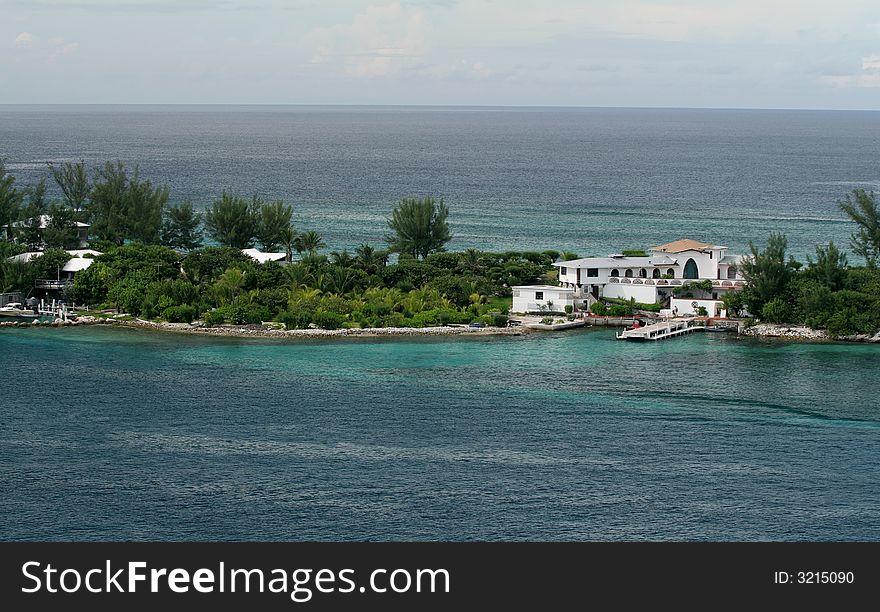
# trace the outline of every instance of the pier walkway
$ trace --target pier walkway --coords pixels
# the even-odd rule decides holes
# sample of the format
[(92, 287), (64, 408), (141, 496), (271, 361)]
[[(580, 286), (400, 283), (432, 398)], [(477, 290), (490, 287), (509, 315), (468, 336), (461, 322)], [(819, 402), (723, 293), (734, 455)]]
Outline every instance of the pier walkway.
[(689, 319), (673, 319), (633, 329), (627, 329), (616, 335), (618, 339), (633, 341), (655, 341), (687, 334), (698, 331), (703, 331), (706, 329), (702, 322)]

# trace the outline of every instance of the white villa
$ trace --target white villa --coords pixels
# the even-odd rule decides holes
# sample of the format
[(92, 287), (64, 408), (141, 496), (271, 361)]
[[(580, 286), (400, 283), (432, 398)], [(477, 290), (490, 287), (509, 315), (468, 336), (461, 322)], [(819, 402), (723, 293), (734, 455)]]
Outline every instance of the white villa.
[[(720, 299), (726, 292), (743, 288), (746, 284), (741, 272), (742, 257), (729, 254), (727, 247), (684, 239), (647, 249), (647, 256), (629, 256), (614, 254), (604, 257), (592, 257), (554, 263), (559, 271), (559, 287), (552, 288), (558, 292), (551, 294), (546, 287), (514, 286), (512, 312), (533, 312), (547, 309), (548, 296), (552, 295), (553, 311), (562, 311), (565, 304), (589, 305), (601, 298), (616, 298), (650, 304), (661, 303), (672, 297), (674, 288), (679, 287), (690, 281), (710, 281), (712, 288), (702, 300), (677, 299), (670, 305), (677, 309), (675, 314), (691, 314), (699, 307), (705, 307), (712, 317), (722, 315)], [(559, 289), (566, 289), (572, 293), (562, 293)]]

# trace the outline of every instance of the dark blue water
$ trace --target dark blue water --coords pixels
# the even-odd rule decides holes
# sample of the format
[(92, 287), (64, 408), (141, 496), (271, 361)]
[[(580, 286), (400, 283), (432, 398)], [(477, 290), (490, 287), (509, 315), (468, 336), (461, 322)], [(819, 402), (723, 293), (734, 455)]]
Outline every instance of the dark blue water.
[(174, 199), (189, 199), (202, 207), (225, 189), (282, 198), (295, 204), (297, 227), (323, 232), (331, 249), (351, 248), (363, 241), (382, 243), (385, 219), (399, 197), (426, 195), (444, 197), (451, 208), (452, 248), (521, 249), (565, 248), (586, 256), (648, 246), (684, 237), (725, 244), (741, 252), (751, 239), (762, 244), (771, 230), (787, 232), (793, 253), (801, 257), (831, 239), (846, 245), (852, 229), (835, 202), (854, 187), (875, 188), (880, 184), (880, 112), (718, 110), (252, 107), (18, 107), (0, 107), (0, 152), (25, 184), (45, 175), (45, 162), (85, 158), (91, 165), (115, 158), (140, 167), (143, 175), (171, 187)]
[(5, 362), (0, 413), (0, 539), (399, 540), (880, 540), (880, 385), (877, 346), (756, 342), (709, 334), (645, 346), (616, 342), (610, 329), (516, 338), (270, 342), (203, 338), (96, 328), (1, 331), (0, 348)]

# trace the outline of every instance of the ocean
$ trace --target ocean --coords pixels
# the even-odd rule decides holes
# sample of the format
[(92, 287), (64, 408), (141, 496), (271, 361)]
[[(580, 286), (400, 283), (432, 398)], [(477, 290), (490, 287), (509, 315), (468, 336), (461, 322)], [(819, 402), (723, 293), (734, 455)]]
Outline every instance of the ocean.
[(363, 241), (382, 246), (388, 215), (399, 198), (423, 196), (443, 197), (450, 208), (451, 247), (496, 250), (569, 250), (586, 257), (651, 246), (684, 237), (728, 246), (735, 252), (744, 252), (750, 240), (761, 246), (772, 230), (787, 233), (792, 253), (802, 260), (829, 239), (847, 247), (853, 226), (837, 208), (837, 201), (854, 188), (876, 189), (880, 184), (880, 113), (835, 111), (405, 107), (50, 106), (38, 107), (0, 106), (0, 154), (23, 185), (47, 175), (46, 163), (83, 159), (93, 167), (111, 159), (140, 168), (141, 176), (170, 187), (173, 201), (189, 200), (202, 208), (224, 191), (282, 199), (294, 205), (296, 228), (323, 233), (330, 250), (352, 249)]
[[(706, 334), (649, 344), (620, 343), (609, 328), (513, 337), (272, 341), (198, 337), (92, 327), (4, 330), (0, 334), (5, 369), (0, 381), (0, 540), (880, 540), (880, 390), (878, 346), (836, 343), (803, 344)], [(844, 245), (851, 230), (834, 201), (853, 188), (879, 185), (880, 114), (854, 112), (559, 109), (1, 107), (0, 152), (24, 185), (44, 175), (47, 161), (120, 159), (202, 207), (225, 188), (291, 201), (298, 229), (317, 229), (334, 250), (382, 240), (385, 218), (401, 196), (442, 195), (450, 206), (454, 248), (574, 250), (586, 256), (689, 237), (741, 249), (775, 230), (787, 233), (793, 253), (802, 257), (830, 238)]]
[(0, 422), (0, 535), (1, 539), (82, 540), (880, 540), (880, 420), (877, 346), (740, 340), (723, 334), (700, 334), (660, 343), (620, 343), (610, 329), (539, 334), (528, 337), (309, 341), (238, 340), (95, 328), (1, 330), (0, 345), (6, 361)]

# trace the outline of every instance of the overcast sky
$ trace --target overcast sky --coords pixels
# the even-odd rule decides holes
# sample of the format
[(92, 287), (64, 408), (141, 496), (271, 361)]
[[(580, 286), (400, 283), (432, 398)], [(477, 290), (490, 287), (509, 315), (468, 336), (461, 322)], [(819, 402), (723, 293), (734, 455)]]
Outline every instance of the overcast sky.
[(399, 1), (335, 0), (0, 0), (0, 103), (228, 103), (638, 106), (880, 109), (880, 0), (668, 0), (664, 2), (616, 0), (405, 0)]

